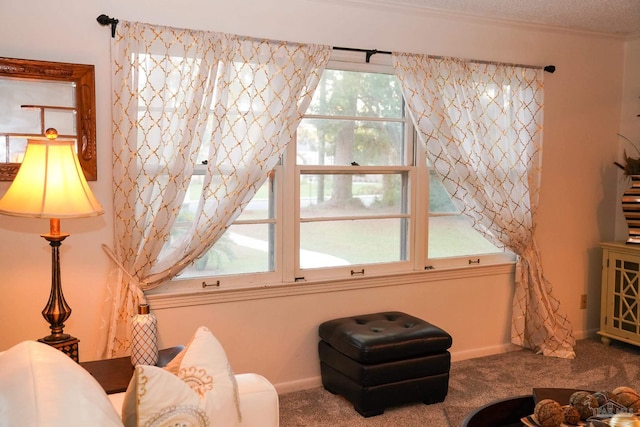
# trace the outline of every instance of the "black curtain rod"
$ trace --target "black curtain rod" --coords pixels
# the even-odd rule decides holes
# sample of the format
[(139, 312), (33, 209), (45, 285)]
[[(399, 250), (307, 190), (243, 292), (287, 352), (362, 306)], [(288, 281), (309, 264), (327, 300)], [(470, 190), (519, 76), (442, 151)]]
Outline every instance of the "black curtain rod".
[(369, 63), (371, 58), (374, 54), (392, 54), (392, 52), (388, 51), (382, 51), (374, 49), (371, 50), (354, 48), (340, 47), (333, 47), (334, 50), (348, 51), (355, 52), (362, 52), (366, 53), (366, 63)]
[[(343, 47), (333, 47), (334, 50), (350, 51), (355, 52), (364, 52), (366, 55), (365, 59), (368, 64), (371, 58), (374, 54), (393, 54), (389, 51), (383, 51), (375, 49), (363, 49)], [(108, 16), (104, 14), (102, 14), (97, 17), (97, 21), (100, 25), (104, 26), (111, 25), (111, 33), (112, 37), (115, 37), (116, 27), (119, 22), (119, 20)], [(545, 72), (554, 73), (557, 68), (553, 65), (549, 65), (542, 68)], [(499, 64), (494, 62), (482, 61), (471, 61), (478, 63)], [(532, 66), (523, 66), (526, 67), (530, 67)], [(539, 67), (531, 67), (533, 68), (537, 68)]]
[[(371, 57), (375, 54), (393, 54), (389, 51), (383, 51), (375, 49), (364, 49), (341, 47), (333, 47), (334, 50), (348, 51), (355, 52), (362, 52), (366, 53), (366, 62), (369, 63)], [(541, 68), (537, 66), (532, 66), (517, 64), (509, 64), (497, 62), (474, 60), (469, 60), (469, 62), (479, 63), (486, 64), (494, 64), (513, 65), (530, 68)], [(542, 67), (545, 72), (554, 73), (557, 68), (553, 65), (550, 65)], [(443, 58), (440, 56), (429, 56), (435, 58)]]

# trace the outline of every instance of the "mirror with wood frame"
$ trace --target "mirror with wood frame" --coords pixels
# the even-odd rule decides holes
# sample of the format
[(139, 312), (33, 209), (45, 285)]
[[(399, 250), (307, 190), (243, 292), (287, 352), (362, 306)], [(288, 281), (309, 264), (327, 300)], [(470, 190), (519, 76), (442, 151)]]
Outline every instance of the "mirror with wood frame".
[(56, 128), (60, 139), (72, 139), (76, 141), (78, 158), (87, 180), (97, 180), (96, 137), (95, 93), (95, 73), (93, 65), (89, 65), (33, 60), (6, 58), (0, 58), (0, 181), (9, 181), (13, 180), (19, 168), (29, 138), (45, 137), (45, 129)]

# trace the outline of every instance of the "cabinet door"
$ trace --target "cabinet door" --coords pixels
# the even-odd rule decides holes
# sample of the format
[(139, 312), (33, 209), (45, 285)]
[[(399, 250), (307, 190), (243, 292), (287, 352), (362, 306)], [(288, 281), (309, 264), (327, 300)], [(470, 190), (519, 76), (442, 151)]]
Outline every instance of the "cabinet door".
[(606, 332), (630, 339), (638, 339), (640, 335), (640, 301), (639, 297), (640, 257), (618, 253), (610, 253), (607, 283), (608, 288)]

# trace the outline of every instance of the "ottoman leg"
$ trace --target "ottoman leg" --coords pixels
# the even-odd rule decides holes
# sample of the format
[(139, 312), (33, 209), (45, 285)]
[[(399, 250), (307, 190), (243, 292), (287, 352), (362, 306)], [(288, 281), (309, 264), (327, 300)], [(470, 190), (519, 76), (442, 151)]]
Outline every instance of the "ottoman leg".
[(321, 370), (323, 387), (332, 394), (336, 394), (341, 396), (351, 403), (356, 411), (364, 417), (368, 417), (383, 414), (385, 409), (383, 402), (370, 393), (369, 388), (361, 386), (326, 364), (321, 361)]
[(384, 412), (384, 407), (383, 409), (377, 408), (367, 408), (360, 405), (355, 405), (354, 403), (354, 409), (362, 416), (366, 418), (383, 414)]
[(427, 405), (437, 403), (443, 402), (448, 394), (449, 372), (445, 373), (446, 374), (432, 376), (428, 391), (422, 395), (426, 397), (422, 402)]

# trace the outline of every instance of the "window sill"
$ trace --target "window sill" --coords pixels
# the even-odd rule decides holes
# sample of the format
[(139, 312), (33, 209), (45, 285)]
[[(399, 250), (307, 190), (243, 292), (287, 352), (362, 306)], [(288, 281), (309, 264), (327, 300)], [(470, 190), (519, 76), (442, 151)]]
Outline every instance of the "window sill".
[(154, 310), (203, 305), (260, 299), (287, 297), (291, 296), (352, 290), (423, 283), (500, 274), (513, 274), (515, 270), (515, 262), (459, 268), (436, 269), (425, 271), (344, 279), (337, 279), (308, 282), (297, 282), (282, 284), (247, 287), (238, 289), (208, 289), (185, 292), (157, 293), (147, 293), (146, 297)]

